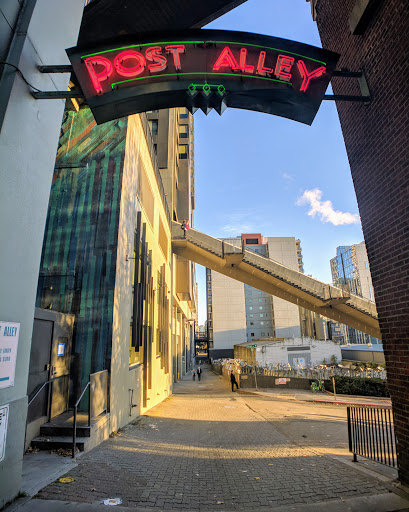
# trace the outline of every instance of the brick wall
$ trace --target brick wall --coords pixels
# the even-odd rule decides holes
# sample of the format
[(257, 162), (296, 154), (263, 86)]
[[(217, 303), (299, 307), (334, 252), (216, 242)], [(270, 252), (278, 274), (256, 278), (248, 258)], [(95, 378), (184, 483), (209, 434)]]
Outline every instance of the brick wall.
[[(362, 35), (351, 35), (348, 20), (356, 0), (319, 0), (317, 6), (317, 22), (323, 47), (341, 54), (338, 70), (345, 66), (353, 71), (364, 69), (372, 97), (371, 105), (341, 102), (337, 105), (354, 183), (372, 275), (388, 373), (388, 383), (393, 403), (396, 430), (399, 444), (400, 479), (409, 484), (409, 103), (408, 99), (409, 61), (409, 7), (406, 0), (375, 0), (372, 5), (377, 5)], [(335, 94), (360, 94), (355, 80), (336, 77), (332, 82)]]

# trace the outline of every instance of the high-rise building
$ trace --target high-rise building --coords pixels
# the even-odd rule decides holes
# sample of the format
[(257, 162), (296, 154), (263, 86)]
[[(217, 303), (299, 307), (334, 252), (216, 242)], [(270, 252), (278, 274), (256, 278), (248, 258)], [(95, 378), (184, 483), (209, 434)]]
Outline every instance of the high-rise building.
[[(233, 357), (234, 345), (255, 339), (264, 338), (286, 338), (308, 336), (316, 338), (325, 338), (317, 315), (298, 306), (230, 278), (206, 268), (207, 315), (210, 350), (210, 356), (214, 358), (223, 357)], [(300, 241), (292, 237), (264, 237), (260, 234), (242, 234), (241, 237), (223, 239), (229, 244), (238, 247), (242, 246), (263, 256), (269, 258), (300, 272), (303, 272), (302, 255)]]
[[(332, 279), (333, 285), (340, 288), (346, 288), (352, 294), (360, 296), (368, 299), (374, 302), (374, 295), (367, 253), (365, 243), (361, 243), (349, 246), (339, 246), (336, 250), (336, 256), (330, 260)], [(333, 335), (336, 337), (342, 337), (345, 344), (353, 344), (382, 343), (380, 340), (346, 325), (333, 323)]]

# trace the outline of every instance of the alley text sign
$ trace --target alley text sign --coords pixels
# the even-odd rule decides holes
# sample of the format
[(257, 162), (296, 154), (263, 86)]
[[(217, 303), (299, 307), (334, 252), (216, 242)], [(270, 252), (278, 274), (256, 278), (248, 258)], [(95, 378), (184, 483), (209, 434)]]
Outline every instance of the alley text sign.
[(20, 327), (20, 323), (0, 322), (0, 389), (3, 388), (14, 386), (14, 382), (16, 361)]
[(191, 30), (180, 33), (145, 35), (143, 40), (135, 38), (118, 39), (94, 48), (72, 48), (67, 51), (75, 73), (97, 122), (101, 123), (123, 116), (156, 109), (185, 106), (192, 112), (200, 108), (207, 114), (213, 108), (220, 114), (228, 107), (260, 111), (311, 124), (320, 105), (340, 55), (325, 50), (293, 41), (255, 34), (238, 32), (206, 30)]

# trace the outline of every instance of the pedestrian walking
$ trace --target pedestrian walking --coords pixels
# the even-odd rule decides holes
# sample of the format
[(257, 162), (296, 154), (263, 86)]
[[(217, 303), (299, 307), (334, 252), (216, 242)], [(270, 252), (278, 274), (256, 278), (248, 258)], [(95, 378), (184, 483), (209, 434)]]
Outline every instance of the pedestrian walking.
[(232, 370), (230, 377), (232, 389), (232, 392), (235, 392), (234, 387), (235, 385), (237, 390), (238, 389), (239, 389), (238, 383), (237, 382), (233, 371)]
[(181, 225), (181, 229), (185, 232), (186, 232), (187, 226), (186, 220), (184, 219)]
[(192, 377), (193, 381), (195, 381), (196, 373), (195, 374), (195, 370), (193, 367), (192, 372)]
[(199, 366), (197, 370), (198, 379), (200, 382), (201, 378), (202, 370), (200, 366)]

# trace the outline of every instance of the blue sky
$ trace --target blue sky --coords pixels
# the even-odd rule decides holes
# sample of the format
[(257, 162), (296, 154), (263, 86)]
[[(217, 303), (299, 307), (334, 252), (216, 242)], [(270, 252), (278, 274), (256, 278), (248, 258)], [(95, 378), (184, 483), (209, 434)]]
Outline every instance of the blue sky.
[[(207, 117), (199, 110), (195, 115), (195, 189), (196, 195), (195, 228), (215, 237), (237, 236), (246, 232), (260, 233), (266, 236), (288, 236), (300, 238), (305, 272), (325, 282), (331, 282), (329, 259), (335, 256), (336, 247), (361, 242), (363, 238), (356, 199), (341, 130), (334, 102), (324, 101), (311, 127), (272, 115), (229, 108), (221, 117), (213, 111)], [(316, 25), (312, 20), (309, 3), (304, 0), (248, 0), (246, 3), (212, 23), (207, 28), (247, 31), (289, 39), (321, 47)], [(206, 315), (204, 268), (197, 265), (197, 279), (199, 286), (199, 323), (204, 323)]]

